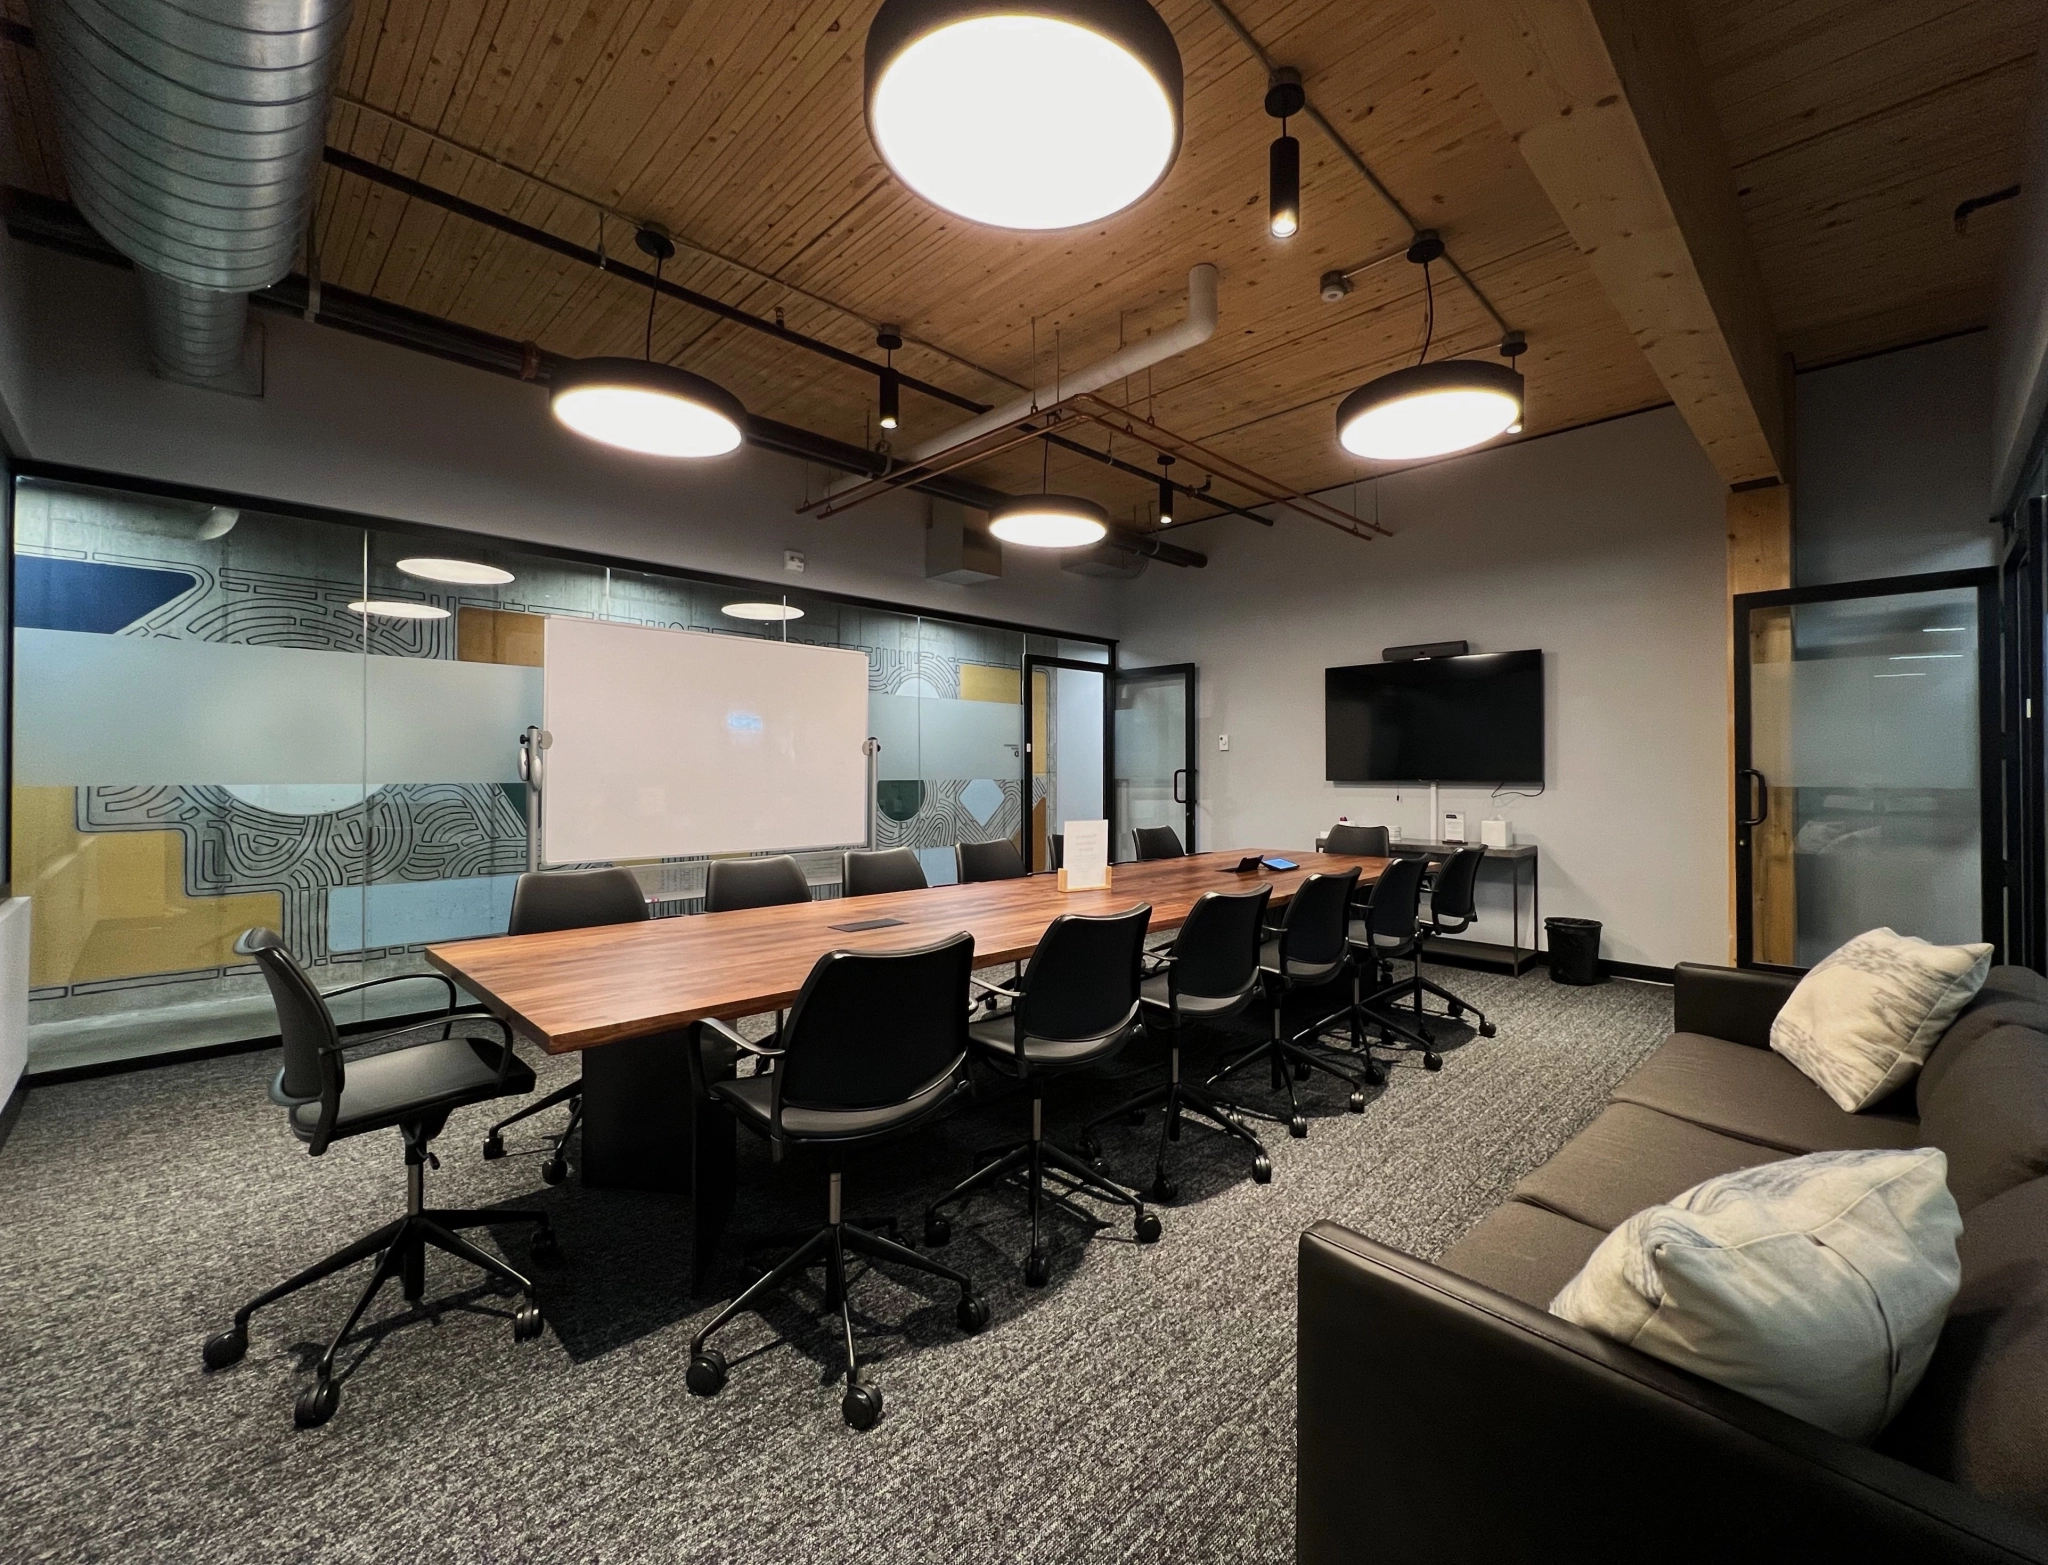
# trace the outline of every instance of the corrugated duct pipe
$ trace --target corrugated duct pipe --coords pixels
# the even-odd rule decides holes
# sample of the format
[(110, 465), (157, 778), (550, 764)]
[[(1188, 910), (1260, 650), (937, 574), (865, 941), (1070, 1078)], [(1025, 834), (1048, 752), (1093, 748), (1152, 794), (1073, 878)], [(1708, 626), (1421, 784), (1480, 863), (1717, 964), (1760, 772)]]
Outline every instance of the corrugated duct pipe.
[(249, 294), (287, 276), (306, 221), (325, 138), (328, 87), (348, 30), (348, 0), (36, 0), (33, 21), (54, 89), (64, 167), (74, 203), (107, 241), (136, 264), (142, 274), (150, 351), (160, 370), (186, 380), (225, 380), (238, 372)]

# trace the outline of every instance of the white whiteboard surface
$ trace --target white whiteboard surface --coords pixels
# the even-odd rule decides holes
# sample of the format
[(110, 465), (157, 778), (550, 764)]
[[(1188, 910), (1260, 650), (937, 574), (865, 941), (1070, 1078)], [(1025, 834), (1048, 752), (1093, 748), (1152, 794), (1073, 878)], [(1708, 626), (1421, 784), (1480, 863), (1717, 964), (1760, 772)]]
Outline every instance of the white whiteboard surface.
[(868, 658), (862, 651), (550, 616), (544, 626), (544, 726), (553, 741), (545, 754), (542, 857), (555, 864), (859, 844), (867, 833)]

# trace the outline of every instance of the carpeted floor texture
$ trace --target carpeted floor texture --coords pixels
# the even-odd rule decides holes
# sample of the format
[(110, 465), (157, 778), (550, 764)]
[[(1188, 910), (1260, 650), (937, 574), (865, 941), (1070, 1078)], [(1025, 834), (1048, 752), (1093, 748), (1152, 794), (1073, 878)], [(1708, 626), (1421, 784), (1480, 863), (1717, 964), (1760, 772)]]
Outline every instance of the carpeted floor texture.
[[(296, 1432), (290, 1405), (368, 1273), (346, 1272), (256, 1315), (245, 1361), (207, 1375), (199, 1348), (243, 1300), (403, 1210), (403, 1170), (396, 1132), (351, 1139), (310, 1160), (264, 1094), (276, 1056), (244, 1055), (32, 1091), (0, 1162), (0, 1555), (12, 1561), (834, 1562), (849, 1560), (1274, 1565), (1293, 1558), (1295, 1236), (1326, 1217), (1428, 1258), (1442, 1251), (1590, 1118), (1609, 1088), (1669, 1031), (1669, 989), (1619, 980), (1593, 989), (1446, 971), (1499, 1025), (1493, 1040), (1448, 1029), (1441, 1074), (1404, 1060), (1359, 1115), (1323, 1080), (1302, 1088), (1313, 1131), (1303, 1142), (1269, 1126), (1274, 1182), (1255, 1186), (1241, 1147), (1194, 1129), (1178, 1145), (1179, 1192), (1157, 1246), (1136, 1246), (1126, 1220), (1096, 1232), (1054, 1217), (1054, 1280), (1041, 1291), (1023, 1287), (1021, 1202), (1000, 1193), (971, 1203), (942, 1255), (978, 1280), (994, 1312), (984, 1334), (962, 1337), (948, 1286), (856, 1267), (852, 1289), (865, 1376), (886, 1395), (883, 1421), (864, 1435), (842, 1425), (837, 1317), (820, 1315), (820, 1273), (726, 1330), (731, 1382), (713, 1401), (685, 1393), (688, 1339), (719, 1301), (686, 1297), (687, 1216), (679, 1199), (542, 1184), (539, 1135), (514, 1136), (502, 1162), (478, 1156), (488, 1108), (461, 1111), (438, 1142), (429, 1205), (540, 1207), (552, 1214), (566, 1261), (540, 1277), (544, 1335), (515, 1345), (508, 1297), (430, 1252), (426, 1311), (414, 1316), (389, 1287), (348, 1349), (340, 1410), (324, 1428)], [(923, 1203), (967, 1171), (971, 1149), (1018, 1139), (1026, 1105), (991, 1088), (973, 1111), (848, 1166), (848, 1212), (894, 1212), (915, 1240)], [(743, 1134), (739, 1229), (799, 1228), (823, 1220), (823, 1175), (797, 1159), (776, 1166)], [(1056, 1083), (1047, 1104), (1053, 1138), (1160, 1074), (1162, 1053), (1140, 1041), (1102, 1079)], [(1110, 1171), (1149, 1184), (1157, 1120), (1104, 1136)], [(524, 1238), (509, 1226), (480, 1238), (525, 1267)], [(543, 1087), (569, 1079), (573, 1061), (545, 1062)], [(717, 1294), (748, 1276), (735, 1256)], [(1246, 1099), (1271, 1103), (1259, 1071)]]

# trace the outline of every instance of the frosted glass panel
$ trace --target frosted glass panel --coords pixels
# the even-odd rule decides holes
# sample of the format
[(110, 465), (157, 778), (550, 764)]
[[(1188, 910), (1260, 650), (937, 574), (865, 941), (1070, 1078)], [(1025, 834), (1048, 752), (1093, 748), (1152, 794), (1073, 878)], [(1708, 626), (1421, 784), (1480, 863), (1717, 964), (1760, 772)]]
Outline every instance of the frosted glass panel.
[(881, 741), (880, 776), (886, 779), (1010, 778), (1018, 772), (1017, 747), (1021, 730), (1021, 706), (985, 701), (870, 693), (869, 709), (872, 732)]

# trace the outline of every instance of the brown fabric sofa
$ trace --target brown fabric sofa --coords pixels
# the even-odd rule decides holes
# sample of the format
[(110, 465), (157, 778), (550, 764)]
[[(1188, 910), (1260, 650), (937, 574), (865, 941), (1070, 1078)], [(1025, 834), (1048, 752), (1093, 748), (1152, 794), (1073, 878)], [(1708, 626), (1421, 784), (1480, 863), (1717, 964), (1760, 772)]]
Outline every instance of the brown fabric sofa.
[[(1917, 1079), (1874, 1110), (1847, 1115), (1768, 1045), (1769, 1025), (1793, 984), (1780, 976), (1687, 965), (1677, 971), (1673, 1036), (1617, 1087), (1593, 1122), (1432, 1266), (1329, 1222), (1304, 1233), (1300, 1244), (1297, 1558), (1309, 1565), (1358, 1560), (1582, 1561), (1626, 1549), (1668, 1559), (2048, 1560), (2048, 979), (2004, 966), (1946, 1033)], [(1822, 1149), (1940, 1145), (1963, 1217), (1962, 1288), (1922, 1387), (1872, 1449), (1859, 1446), (1548, 1315), (1546, 1305), (1615, 1225), (1709, 1176)]]

